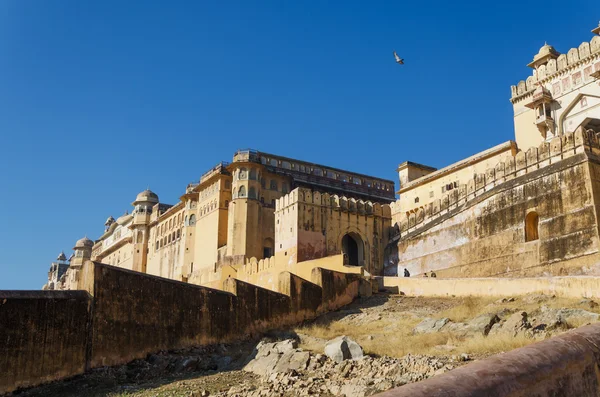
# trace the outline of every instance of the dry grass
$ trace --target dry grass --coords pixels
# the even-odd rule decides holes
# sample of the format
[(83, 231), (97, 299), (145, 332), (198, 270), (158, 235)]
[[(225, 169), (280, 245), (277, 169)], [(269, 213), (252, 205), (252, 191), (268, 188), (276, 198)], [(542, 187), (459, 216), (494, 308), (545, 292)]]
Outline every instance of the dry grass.
[[(301, 347), (322, 353), (325, 341), (341, 335), (348, 335), (362, 345), (366, 353), (399, 357), (409, 354), (448, 355), (467, 353), (476, 356), (485, 356), (515, 349), (537, 341), (521, 335), (515, 337), (507, 334), (496, 334), (492, 336), (460, 337), (450, 333), (440, 332), (425, 334), (413, 334), (412, 330), (422, 319), (412, 315), (410, 309), (404, 312), (398, 311), (384, 316), (379, 320), (358, 324), (351, 321), (338, 320), (327, 324), (315, 324), (295, 329), (297, 333), (311, 336), (306, 343)], [(512, 302), (500, 302), (500, 298), (470, 298), (452, 298), (459, 303), (443, 310), (434, 310), (428, 317), (439, 318), (447, 317), (455, 322), (464, 322), (485, 313), (498, 312), (505, 309), (510, 312), (525, 311), (531, 314), (545, 305), (550, 308), (578, 308), (600, 314), (600, 307), (591, 308), (586, 304), (580, 303), (580, 299), (553, 298), (540, 302), (520, 298)], [(575, 322), (568, 325), (572, 327), (584, 325)], [(427, 305), (427, 299), (423, 299), (423, 304)]]

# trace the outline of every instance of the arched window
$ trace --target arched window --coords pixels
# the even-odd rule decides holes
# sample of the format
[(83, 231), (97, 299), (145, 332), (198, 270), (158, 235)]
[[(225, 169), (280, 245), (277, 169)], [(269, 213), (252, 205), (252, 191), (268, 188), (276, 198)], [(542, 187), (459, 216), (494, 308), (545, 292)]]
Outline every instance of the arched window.
[(239, 171), (239, 175), (238, 173), (239, 178), (237, 179), (242, 180), (248, 179), (247, 178), (247, 172), (246, 168), (241, 168)]
[(189, 224), (190, 226), (194, 226), (196, 222), (196, 218), (194, 214), (191, 214), (189, 220)]
[(538, 230), (539, 218), (538, 214), (534, 211), (527, 213), (525, 220), (525, 240), (526, 242), (538, 240), (539, 236)]
[(419, 197), (416, 197), (414, 200), (415, 203), (419, 203)]
[(276, 180), (271, 180), (270, 183), (270, 189), (273, 190), (277, 191), (278, 189), (278, 184)]
[(246, 191), (245, 186), (241, 185), (243, 186), (240, 186), (239, 190), (238, 197), (246, 197)]
[(159, 248), (159, 242), (157, 239), (155, 246), (155, 250), (158, 250)]
[(187, 214), (184, 219), (184, 226), (188, 226), (188, 219)]
[(254, 180), (258, 179), (257, 178), (257, 174), (255, 169), (253, 168), (251, 169), (250, 170), (249, 175), (249, 179)]
[(255, 199), (256, 197), (256, 191), (254, 187), (250, 187), (249, 190), (249, 192), (248, 197), (252, 199)]
[(229, 201), (227, 200), (226, 199), (224, 204), (225, 208), (228, 208)]
[(177, 232), (177, 238), (179, 239), (181, 236), (181, 229), (178, 229)]

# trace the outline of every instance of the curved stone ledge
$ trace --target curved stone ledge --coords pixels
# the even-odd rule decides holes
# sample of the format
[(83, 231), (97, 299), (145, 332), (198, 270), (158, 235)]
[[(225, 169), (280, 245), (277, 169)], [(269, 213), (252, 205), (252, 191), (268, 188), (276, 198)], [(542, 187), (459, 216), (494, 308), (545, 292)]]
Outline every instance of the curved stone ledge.
[(577, 329), (538, 343), (484, 359), (424, 381), (407, 385), (376, 395), (378, 397), (480, 397), (484, 396), (495, 397), (576, 397), (598, 396), (600, 388), (600, 324), (594, 324)]

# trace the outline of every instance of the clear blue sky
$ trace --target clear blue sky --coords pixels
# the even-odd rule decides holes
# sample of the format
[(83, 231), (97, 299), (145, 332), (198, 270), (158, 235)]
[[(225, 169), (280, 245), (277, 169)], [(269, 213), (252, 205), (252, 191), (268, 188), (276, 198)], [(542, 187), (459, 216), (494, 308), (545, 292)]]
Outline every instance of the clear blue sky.
[[(85, 235), (98, 239), (108, 215), (119, 216), (127, 210), (138, 192), (150, 186), (164, 202), (175, 203), (187, 184), (220, 160), (231, 160), (234, 150), (248, 147), (396, 180), (397, 163), (409, 160), (440, 167), (514, 137), (509, 86), (528, 76), (527, 64), (546, 40), (562, 52), (591, 39), (590, 30), (599, 23), (600, 9), (597, 2), (519, 1), (481, 2), (474, 6), (453, 2), (365, 1), (89, 1), (1, 0), (0, 5), (0, 207), (3, 211), (0, 232), (0, 289), (39, 289), (45, 283), (49, 266), (62, 249), (68, 256), (75, 241)], [(403, 68), (395, 63), (391, 52), (396, 49), (407, 62)]]

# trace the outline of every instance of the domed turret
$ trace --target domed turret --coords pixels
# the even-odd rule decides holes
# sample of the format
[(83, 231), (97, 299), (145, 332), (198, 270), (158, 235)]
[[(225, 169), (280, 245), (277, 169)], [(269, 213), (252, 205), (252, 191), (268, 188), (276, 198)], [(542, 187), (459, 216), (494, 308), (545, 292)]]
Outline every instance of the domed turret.
[(527, 66), (534, 68), (536, 68), (541, 65), (546, 63), (550, 59), (557, 59), (560, 54), (554, 47), (545, 43), (540, 49), (538, 53), (534, 56), (533, 61)]
[(77, 241), (75, 245), (74, 249), (83, 248), (91, 248), (94, 244), (94, 242), (88, 238), (87, 237), (87, 236)]
[(71, 266), (75, 266), (75, 267), (83, 265), (85, 261), (90, 259), (94, 242), (86, 237), (78, 240), (73, 248), (74, 252), (74, 256), (71, 261)]
[(141, 203), (148, 203), (155, 204), (159, 202), (159, 198), (158, 197), (155, 193), (148, 189), (147, 189), (142, 192), (138, 194), (134, 203), (133, 204), (134, 206)]

